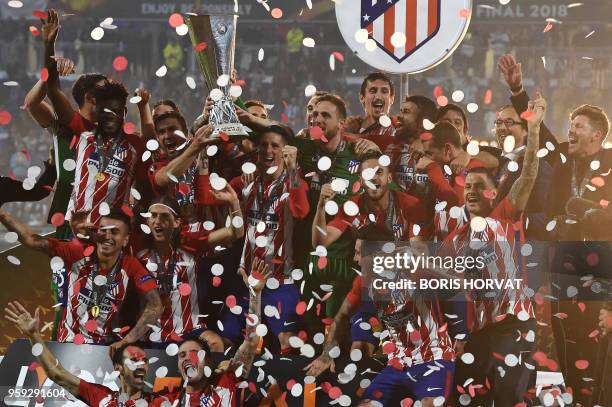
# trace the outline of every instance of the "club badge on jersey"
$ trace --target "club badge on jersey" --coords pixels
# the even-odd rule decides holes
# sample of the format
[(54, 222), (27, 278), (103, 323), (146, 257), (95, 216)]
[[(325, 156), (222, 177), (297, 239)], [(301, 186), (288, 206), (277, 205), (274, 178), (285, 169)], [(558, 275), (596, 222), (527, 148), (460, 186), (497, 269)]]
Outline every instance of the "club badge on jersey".
[(346, 43), (362, 60), (374, 68), (393, 73), (415, 73), (424, 71), (439, 64), (451, 55), (461, 42), (469, 26), (473, 0), (367, 0), (353, 1), (335, 1), (336, 16), (339, 28)]

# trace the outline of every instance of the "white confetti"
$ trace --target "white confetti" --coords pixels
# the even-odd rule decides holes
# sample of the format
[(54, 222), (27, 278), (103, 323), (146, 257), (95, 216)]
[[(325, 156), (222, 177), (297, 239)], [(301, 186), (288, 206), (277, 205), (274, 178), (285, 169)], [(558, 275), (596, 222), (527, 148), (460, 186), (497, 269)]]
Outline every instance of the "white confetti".
[(514, 172), (518, 171), (519, 167), (519, 166), (518, 162), (514, 161), (510, 161), (509, 163), (508, 161), (507, 167), (510, 172)]
[(187, 86), (191, 89), (195, 89), (196, 87), (196, 83), (194, 78), (190, 76), (187, 76), (185, 79)]
[(542, 148), (537, 151), (536, 155), (538, 158), (542, 158), (549, 154), (549, 150), (545, 148)]
[(333, 71), (335, 71), (335, 58), (333, 54), (330, 54), (329, 61), (330, 70)]
[(222, 87), (224, 87), (228, 85), (230, 80), (230, 76), (226, 74), (223, 74), (219, 76), (217, 80), (217, 86)]
[(256, 334), (261, 337), (263, 337), (267, 335), (268, 329), (265, 324), (261, 324), (257, 326), (256, 330)]
[(17, 0), (12, 0), (7, 3), (9, 7), (14, 8), (19, 8), (23, 7), (23, 3), (21, 1)]
[(99, 214), (103, 216), (105, 216), (109, 214), (110, 212), (110, 208), (107, 202), (102, 202), (99, 207)]
[(396, 48), (401, 48), (405, 46), (407, 40), (406, 35), (402, 32), (399, 31), (392, 34), (391, 39), (391, 44)]
[(369, 35), (367, 29), (359, 29), (355, 34), (355, 40), (359, 43), (364, 44), (368, 41)]
[(470, 220), (470, 225), (473, 231), (476, 232), (480, 232), (484, 230), (486, 228), (487, 224), (486, 220), (483, 217), (477, 216)]
[(156, 368), (155, 376), (159, 378), (166, 377), (168, 373), (168, 368), (164, 366), (162, 366), (157, 369)]
[(469, 142), (466, 149), (467, 153), (472, 156), (476, 156), (480, 152), (479, 147), (478, 141), (474, 140), (473, 140)]
[(140, 224), (140, 227), (144, 234), (150, 234), (151, 232), (151, 230), (148, 225), (144, 224)]
[(93, 40), (97, 41), (103, 38), (103, 37), (105, 33), (103, 28), (101, 27), (96, 27), (91, 31), (90, 35)]
[(174, 356), (178, 354), (179, 347), (178, 346), (176, 343), (170, 343), (166, 348), (166, 354), (169, 356)]
[(295, 383), (291, 388), (291, 395), (294, 397), (298, 397), (302, 394), (303, 390), (303, 388), (301, 384), (299, 383)]
[(452, 100), (457, 103), (461, 102), (464, 98), (464, 92), (460, 90), (457, 90), (453, 92), (451, 96)]
[(212, 157), (216, 155), (218, 151), (218, 146), (216, 145), (211, 145), (207, 147), (206, 152), (206, 153), (208, 157)]
[(333, 216), (337, 214), (339, 209), (338, 206), (338, 205), (335, 201), (331, 200), (330, 200), (326, 202), (325, 207), (325, 212), (331, 216)]
[(240, 97), (242, 94), (242, 87), (237, 85), (234, 85), (230, 87), (229, 93), (231, 97), (236, 98)]
[(367, 40), (365, 43), (365, 47), (367, 51), (372, 52), (376, 50), (377, 49), (377, 45), (375, 40), (371, 39), (367, 39)]
[(343, 209), (345, 213), (349, 216), (356, 216), (359, 212), (359, 208), (357, 204), (355, 202), (351, 201), (346, 201), (343, 206)]
[(515, 147), (516, 141), (514, 136), (510, 135), (506, 136), (503, 142), (503, 150), (508, 153), (513, 151)]
[(306, 86), (304, 92), (306, 97), (308, 98), (314, 96), (317, 90), (315, 86), (311, 84), (310, 84)]
[(463, 363), (468, 364), (472, 364), (474, 361), (474, 356), (472, 353), (466, 352), (461, 355), (461, 359)]
[(504, 361), (507, 366), (512, 367), (516, 366), (518, 363), (518, 359), (516, 355), (512, 354), (507, 354), (505, 357)]
[(379, 119), (379, 123), (381, 126), (386, 128), (387, 127), (391, 126), (392, 122), (388, 115), (382, 114)]
[(27, 177), (30, 178), (36, 178), (41, 172), (41, 168), (37, 166), (32, 166), (28, 168), (27, 173)]
[(7, 258), (8, 261), (13, 264), (17, 266), (18, 266), (22, 263), (21, 262), (17, 257), (10, 255), (8, 255)]
[(302, 42), (302, 44), (306, 47), (313, 48), (315, 45), (315, 41), (313, 38), (309, 37), (305, 37)]
[(237, 229), (239, 229), (243, 227), (244, 223), (244, 221), (242, 217), (237, 216), (232, 218), (232, 226)]
[(592, 31), (588, 33), (585, 37), (585, 39), (590, 37), (591, 36), (595, 33), (595, 30), (592, 30)]
[(552, 220), (548, 222), (546, 226), (546, 230), (549, 232), (555, 229), (556, 225), (556, 220)]
[(151, 151), (148, 151), (148, 150), (143, 153), (141, 158), (142, 162), (148, 161), (151, 156)]
[(435, 124), (430, 120), (426, 118), (424, 119), (422, 124), (424, 129), (427, 130), (432, 130), (435, 126)]
[(331, 160), (328, 156), (324, 156), (320, 158), (317, 163), (317, 168), (321, 171), (326, 171), (330, 169), (331, 167)]
[(258, 52), (258, 61), (263, 61), (264, 57), (264, 49), (262, 48), (260, 48)]
[(383, 154), (383, 155), (379, 157), (378, 161), (379, 165), (383, 167), (387, 167), (391, 164), (391, 160), (389, 156)]
[(600, 167), (600, 161), (596, 160), (592, 160), (590, 164), (590, 168), (594, 171), (598, 170)]
[(226, 186), (228, 182), (223, 178), (218, 176), (214, 178), (210, 177), (210, 183), (214, 190), (219, 191), (223, 190)]
[(475, 113), (478, 109), (479, 108), (478, 104), (474, 103), (469, 103), (466, 107), (467, 111), (470, 113)]
[(217, 263), (211, 266), (211, 274), (212, 272), (213, 276), (219, 276), (223, 274), (224, 270), (224, 269), (223, 265)]
[(18, 234), (14, 232), (7, 232), (4, 237), (5, 241), (8, 243), (15, 243), (18, 239)]
[(146, 144), (146, 148), (151, 151), (155, 151), (159, 148), (159, 144), (157, 140), (153, 139), (149, 139)]
[(167, 69), (166, 65), (162, 65), (160, 68), (159, 67), (155, 73), (155, 75), (158, 77), (164, 77), (167, 73)]
[(189, 31), (188, 26), (184, 23), (174, 29), (179, 36), (183, 36), (186, 35)]
[(501, 5), (505, 5), (509, 4), (511, 0), (499, 0), (499, 2)]
[(359, 349), (352, 349), (350, 353), (350, 359), (355, 362), (357, 362), (361, 360), (362, 358), (362, 351)]
[(4, 84), (2, 85), (11, 87), (13, 86), (17, 86), (19, 85), (18, 82), (14, 81), (7, 81), (2, 83)]
[(41, 355), (43, 351), (43, 346), (41, 343), (37, 343), (32, 346), (31, 352), (33, 356), (37, 357)]
[(223, 92), (219, 89), (217, 88), (213, 88), (215, 89), (212, 89), (209, 96), (215, 102), (219, 101), (223, 96)]
[(247, 174), (251, 174), (255, 172), (257, 167), (256, 166), (255, 164), (250, 162), (247, 162), (243, 164), (241, 168), (243, 173), (249, 175)]
[(63, 168), (67, 171), (72, 171), (76, 168), (76, 164), (75, 160), (71, 159), (67, 159), (63, 161)]

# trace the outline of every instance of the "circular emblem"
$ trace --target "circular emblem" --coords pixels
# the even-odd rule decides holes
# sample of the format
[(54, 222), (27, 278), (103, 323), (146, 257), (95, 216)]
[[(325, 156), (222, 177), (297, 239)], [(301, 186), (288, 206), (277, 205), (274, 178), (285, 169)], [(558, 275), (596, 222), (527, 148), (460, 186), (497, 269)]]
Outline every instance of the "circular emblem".
[(222, 35), (224, 35), (227, 31), (227, 26), (225, 24), (219, 23), (217, 26), (217, 32)]
[(450, 56), (461, 42), (469, 26), (473, 0), (335, 0), (336, 16), (340, 31), (346, 43), (357, 56), (372, 67), (391, 73), (419, 73), (437, 65)]

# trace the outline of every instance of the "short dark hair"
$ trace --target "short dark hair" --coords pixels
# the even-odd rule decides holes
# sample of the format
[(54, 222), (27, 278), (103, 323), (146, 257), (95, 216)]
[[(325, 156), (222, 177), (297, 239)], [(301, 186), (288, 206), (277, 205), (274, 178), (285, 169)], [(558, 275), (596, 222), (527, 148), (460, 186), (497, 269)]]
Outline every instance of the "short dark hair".
[(157, 129), (157, 125), (162, 121), (168, 119), (176, 119), (179, 123), (183, 132), (186, 136), (188, 132), (188, 128), (185, 120), (183, 116), (177, 111), (170, 111), (153, 117), (155, 129)]
[(124, 104), (127, 102), (128, 92), (123, 84), (114, 80), (106, 79), (102, 85), (97, 85), (93, 90), (93, 95), (97, 101), (106, 100), (121, 100)]
[(358, 239), (366, 241), (392, 241), (396, 238), (393, 233), (386, 225), (382, 225), (375, 223), (370, 223), (362, 227), (357, 230), (356, 237)]
[(610, 124), (609, 119), (607, 115), (603, 109), (597, 106), (587, 104), (583, 104), (572, 111), (570, 115), (570, 119), (573, 120), (576, 116), (583, 115), (588, 117), (593, 127), (599, 130), (603, 133), (602, 142), (607, 136), (610, 128)]
[(81, 75), (74, 83), (71, 91), (73, 98), (77, 104), (80, 109), (85, 101), (85, 94), (92, 92), (99, 82), (108, 78), (106, 76), (99, 73), (89, 73)]
[(179, 346), (189, 341), (195, 342), (199, 344), (201, 348), (205, 351), (205, 357), (210, 357), (211, 355), (211, 351), (209, 346), (207, 342), (201, 338), (198, 334), (194, 333), (187, 333), (189, 334), (184, 335), (182, 339), (183, 339)]
[(467, 175), (472, 174), (484, 174), (492, 183), (495, 187), (497, 187), (497, 183), (494, 176), (493, 176), (491, 172), (484, 167), (476, 167), (467, 171)]
[(415, 104), (418, 108), (418, 124), (422, 126), (422, 122), (425, 118), (435, 123), (438, 109), (436, 103), (428, 97), (421, 95), (413, 95), (411, 96), (406, 96), (404, 102), (410, 102)]
[(389, 86), (391, 95), (395, 95), (395, 90), (393, 82), (391, 78), (386, 74), (382, 72), (375, 72), (367, 75), (361, 84), (360, 95), (364, 96), (366, 92), (368, 82), (372, 82), (378, 80), (386, 82)]
[(382, 155), (384, 155), (380, 152), (376, 151), (367, 151), (360, 159), (360, 165), (367, 160), (369, 160), (374, 159), (379, 160)]
[(245, 107), (248, 108), (253, 106), (257, 106), (262, 108), (267, 111), (266, 105), (262, 102), (263, 101), (251, 99), (253, 100), (248, 100), (245, 102), (244, 103)]
[(334, 105), (341, 119), (345, 119), (347, 116), (347, 110), (345, 101), (339, 96), (331, 93), (327, 93), (327, 94), (317, 98), (316, 102), (317, 104), (323, 102), (328, 102)]
[(286, 144), (290, 143), (295, 137), (292, 129), (287, 126), (278, 123), (266, 127), (258, 133), (260, 134), (258, 142), (260, 141), (262, 136), (266, 133), (274, 133), (280, 135), (284, 140)]
[(464, 124), (464, 133), (468, 134), (467, 133), (468, 129), (468, 120), (466, 115), (463, 109), (458, 105), (450, 103), (444, 106), (439, 108), (435, 122), (439, 122), (442, 117), (449, 111), (454, 111), (460, 114), (463, 120)]
[(126, 349), (130, 347), (136, 347), (144, 351), (146, 357), (146, 352), (144, 347), (142, 344), (138, 343), (126, 343), (116, 350), (112, 358), (111, 359), (113, 366), (117, 364), (122, 365), (123, 363), (123, 354)]
[(319, 97), (324, 96), (330, 93), (331, 92), (321, 90), (317, 90), (314, 94), (313, 97)]
[(176, 112), (180, 112), (180, 110), (175, 102), (170, 99), (160, 99), (162, 100), (158, 100), (153, 106), (153, 109), (161, 105), (166, 105), (172, 107)]
[(122, 222), (127, 225), (128, 231), (129, 232), (131, 232), (132, 227), (131, 222), (131, 218), (121, 209), (116, 207), (112, 207), (107, 215), (104, 215), (100, 218), (108, 218), (121, 221)]
[(461, 138), (459, 133), (457, 129), (451, 124), (447, 122), (438, 122), (431, 131), (432, 136), (431, 140), (434, 147), (439, 149), (444, 147), (445, 143), (449, 143), (457, 148), (461, 148)]
[(178, 201), (174, 198), (164, 194), (155, 197), (149, 202), (149, 207), (155, 204), (161, 204), (169, 207), (175, 212), (175, 216), (180, 217), (181, 210)]

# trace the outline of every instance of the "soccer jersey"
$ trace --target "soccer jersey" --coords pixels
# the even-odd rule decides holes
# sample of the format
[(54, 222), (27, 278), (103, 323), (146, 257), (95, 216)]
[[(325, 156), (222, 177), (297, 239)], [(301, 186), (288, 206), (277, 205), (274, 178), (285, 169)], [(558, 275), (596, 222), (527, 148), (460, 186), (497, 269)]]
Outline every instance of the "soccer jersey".
[(394, 126), (383, 127), (377, 120), (376, 122), (367, 128), (361, 128), (359, 132), (360, 136), (365, 139), (374, 142), (383, 152), (387, 150), (388, 146), (396, 142), (395, 137), (395, 132), (396, 130)]
[(154, 330), (149, 337), (152, 342), (161, 342), (176, 341), (185, 334), (204, 327), (204, 323), (200, 321), (200, 314), (198, 300), (197, 279), (200, 261), (204, 252), (208, 249), (208, 236), (209, 232), (197, 225), (185, 227), (181, 233), (179, 245), (167, 256), (160, 256), (156, 251), (149, 248), (135, 248), (137, 253), (136, 257), (150, 272), (152, 276), (156, 279), (163, 305), (163, 310), (160, 320), (160, 330)]
[[(93, 383), (89, 383), (81, 378), (79, 382), (78, 398), (89, 406), (100, 407), (135, 407), (138, 400), (131, 400), (119, 401), (120, 395), (119, 393), (112, 390), (105, 386)], [(149, 393), (143, 393), (144, 397), (141, 398), (148, 403), (152, 400), (153, 395)]]
[(187, 393), (180, 389), (160, 395), (153, 400), (150, 404), (151, 407), (161, 407), (166, 401), (173, 405), (179, 405), (187, 407), (236, 407), (236, 401), (235, 393), (240, 381), (236, 377), (233, 372), (229, 371), (220, 376), (213, 385), (208, 385), (202, 392)]
[[(62, 314), (58, 330), (58, 342), (73, 342), (76, 334), (80, 334), (86, 343), (107, 343), (113, 341), (113, 322), (126, 295), (128, 284), (132, 283), (141, 294), (157, 288), (155, 280), (134, 257), (123, 255), (119, 264), (111, 270), (101, 269), (97, 260), (89, 257), (84, 257), (83, 252), (77, 253), (68, 242), (53, 240), (49, 240), (49, 257), (58, 256), (62, 258), (67, 271), (67, 302)], [(96, 318), (91, 311), (97, 305), (99, 309), (99, 314)], [(95, 286), (97, 294), (92, 292)]]
[(310, 207), (308, 202), (307, 193), (308, 188), (305, 182), (300, 178), (300, 184), (298, 188), (291, 188), (288, 174), (284, 170), (280, 177), (269, 183), (263, 182), (259, 175), (251, 185), (245, 185), (241, 177), (234, 178), (230, 184), (237, 191), (245, 209), (246, 224), (245, 239), (240, 265), (248, 273), (251, 269), (254, 256), (264, 260), (276, 278), (282, 284), (284, 280), (289, 278), (294, 267), (293, 252), (293, 240), (295, 220), (303, 218), (308, 215)]
[[(364, 195), (360, 195), (350, 199), (359, 206), (359, 213), (354, 216), (349, 216), (341, 208), (340, 213), (327, 225), (338, 229), (343, 233), (350, 225), (358, 229), (370, 223), (375, 223), (381, 225), (385, 225), (394, 235), (397, 241), (407, 240), (411, 237), (415, 236), (415, 224), (421, 225), (425, 224), (427, 217), (426, 210), (415, 197), (409, 195), (398, 191), (389, 191), (389, 201), (390, 205), (388, 211), (368, 212), (366, 203), (368, 198)], [(416, 230), (418, 235), (421, 236), (420, 231)]]
[(159, 171), (161, 170), (169, 164), (171, 160), (166, 157), (162, 157), (149, 166), (148, 173), (149, 180), (154, 194), (159, 195), (167, 194), (169, 196), (176, 199), (180, 207), (186, 207), (195, 203), (195, 193), (194, 182), (198, 171), (197, 165), (194, 161), (187, 170), (182, 174), (171, 174), (176, 178), (178, 182), (171, 181), (171, 184), (166, 188), (160, 188), (157, 184), (155, 178)]
[[(76, 158), (75, 181), (74, 187), (69, 204), (66, 218), (70, 219), (72, 212), (79, 211), (90, 211), (90, 221), (97, 225), (101, 217), (99, 212), (100, 206), (104, 201), (111, 207), (119, 207), (128, 203), (132, 184), (136, 181), (148, 191), (148, 187), (145, 170), (148, 166), (148, 162), (142, 163), (141, 156), (144, 150), (143, 142), (138, 136), (122, 134), (119, 139), (108, 140), (104, 145), (104, 152), (97, 152), (96, 135), (89, 133), (81, 133), (76, 145)], [(105, 156), (106, 160), (101, 160), (101, 153)], [(101, 168), (102, 162), (106, 164), (105, 168)], [(141, 195), (146, 191), (140, 190)], [(112, 157), (108, 156), (114, 151)]]
[[(443, 313), (437, 300), (429, 294), (427, 299), (417, 290), (397, 290), (393, 292), (384, 294), (390, 301), (378, 303), (371, 300), (380, 296), (375, 293), (371, 294), (373, 298), (364, 300), (374, 302), (381, 322), (388, 333), (388, 341), (390, 345), (383, 344), (383, 351), (387, 354), (390, 364), (398, 369), (442, 359), (449, 360), (454, 360), (454, 352), (446, 324), (443, 318)], [(356, 308), (362, 303), (362, 279), (360, 275), (354, 279), (352, 288), (346, 299)]]
[(396, 140), (397, 142), (388, 146), (384, 151), (391, 159), (391, 168), (394, 178), (400, 189), (404, 191), (420, 197), (424, 197), (428, 195), (429, 185), (427, 173), (418, 173), (416, 170), (417, 159), (416, 161), (413, 156), (409, 151), (410, 144), (400, 142), (400, 140)]
[[(484, 230), (478, 232), (471, 229), (469, 222), (449, 233), (440, 252), (444, 255), (482, 257), (485, 266), (476, 277), (485, 279), (504, 280), (524, 279), (520, 288), (504, 286), (500, 289), (489, 291), (485, 289), (469, 291), (469, 298), (473, 304), (473, 313), (475, 320), (474, 328), (478, 330), (502, 319), (508, 314), (514, 315), (520, 320), (524, 321), (535, 316), (533, 306), (525, 291), (527, 278), (525, 262), (520, 253), (524, 235), (520, 214), (512, 205), (509, 199), (505, 197), (485, 219), (486, 223)], [(476, 241), (485, 243), (477, 250), (470, 246), (470, 241)]]
[[(358, 183), (360, 162), (354, 150), (355, 139), (343, 136), (335, 152), (329, 153), (323, 151), (317, 143), (309, 139), (294, 138), (293, 142), (298, 148), (298, 160), (301, 170), (304, 175), (309, 188), (308, 197), (310, 208), (317, 207), (322, 184), (330, 183), (334, 180), (338, 180), (346, 186), (343, 190), (336, 193), (333, 200), (340, 206), (359, 191)], [(349, 236), (344, 235), (327, 249), (328, 257), (335, 258), (352, 258), (353, 242)], [(312, 224), (315, 212), (313, 209), (307, 218), (300, 222), (296, 232), (307, 249), (306, 253), (310, 251), (311, 244)], [(329, 170), (323, 171), (318, 168), (318, 162), (323, 157), (330, 158), (331, 164)], [(301, 254), (305, 254), (302, 248)]]

